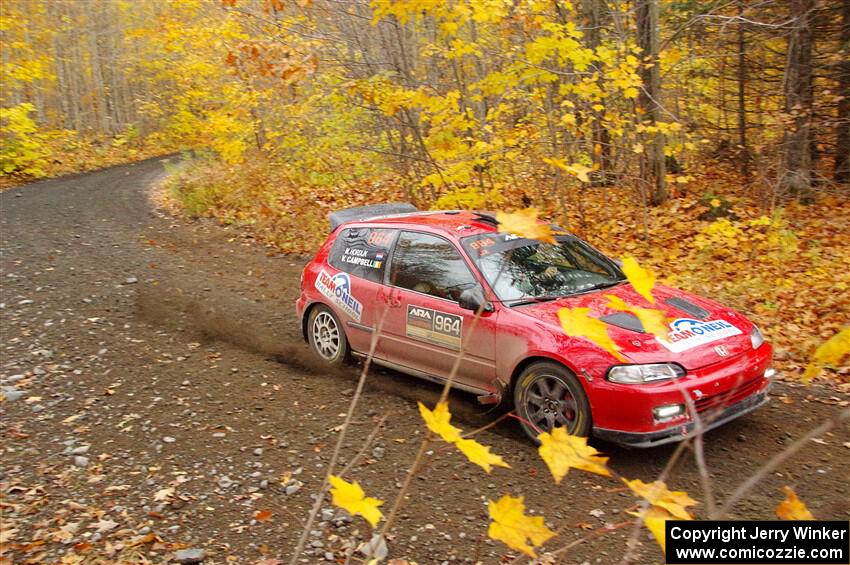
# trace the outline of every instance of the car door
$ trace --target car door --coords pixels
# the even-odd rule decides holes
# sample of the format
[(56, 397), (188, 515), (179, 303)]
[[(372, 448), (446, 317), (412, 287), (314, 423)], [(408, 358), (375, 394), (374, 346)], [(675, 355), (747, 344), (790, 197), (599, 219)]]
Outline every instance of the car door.
[[(328, 265), (333, 268), (332, 273), (320, 274), (316, 282), (317, 287), (327, 298), (344, 325), (346, 335), (353, 350), (363, 354), (369, 354), (372, 341), (387, 304), (381, 297), (383, 296), (386, 260), (391, 246), (397, 234), (397, 230), (365, 227), (352, 227), (341, 231), (328, 255)], [(375, 357), (382, 358), (383, 354), (379, 340), (375, 352)]]
[(456, 378), (459, 384), (482, 390), (492, 390), (492, 383), (495, 378), (495, 344), (496, 316), (487, 312), (475, 323), (475, 313), (457, 305), (461, 291), (481, 286), (466, 261), (452, 242), (438, 235), (413, 231), (401, 231), (390, 259), (387, 290), (390, 294), (388, 313), (383, 326), (382, 351), (392, 363), (444, 379), (448, 377), (464, 343), (463, 357)]

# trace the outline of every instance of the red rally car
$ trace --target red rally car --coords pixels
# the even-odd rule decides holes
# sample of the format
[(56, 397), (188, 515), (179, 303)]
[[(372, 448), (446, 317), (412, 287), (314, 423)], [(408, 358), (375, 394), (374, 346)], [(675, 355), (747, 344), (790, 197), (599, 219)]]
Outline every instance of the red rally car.
[[(654, 287), (655, 306), (671, 320), (668, 340), (646, 332), (637, 316), (609, 308), (610, 294), (631, 305), (646, 307), (646, 302), (628, 282), (619, 265), (574, 235), (554, 227), (557, 245), (502, 232), (492, 214), (466, 211), (421, 212), (406, 204), (385, 204), (344, 210), (330, 214), (332, 233), (302, 274), (300, 297), (296, 306), (309, 347), (326, 363), (340, 363), (352, 356), (366, 357), (377, 332), (373, 362), (416, 376), (444, 383), (462, 349), (462, 358), (453, 386), (476, 394), (480, 403), (511, 402), (522, 427), (531, 438), (556, 426), (565, 426), (571, 434), (595, 436), (625, 445), (648, 447), (681, 440), (701, 429), (711, 429), (764, 405), (771, 379), (772, 349), (752, 321), (723, 305), (661, 284)], [(566, 336), (559, 323), (558, 310), (562, 308), (589, 307), (589, 315), (606, 323), (609, 337), (619, 346), (627, 363), (587, 339)]]

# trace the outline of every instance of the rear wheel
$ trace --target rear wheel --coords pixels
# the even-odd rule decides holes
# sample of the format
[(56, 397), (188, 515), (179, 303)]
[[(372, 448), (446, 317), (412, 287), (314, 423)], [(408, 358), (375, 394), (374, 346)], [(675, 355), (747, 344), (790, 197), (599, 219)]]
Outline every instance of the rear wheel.
[(514, 407), (524, 431), (535, 443), (539, 443), (537, 436), (542, 432), (549, 432), (555, 427), (565, 427), (570, 435), (587, 436), (591, 429), (591, 411), (585, 392), (575, 375), (565, 367), (557, 363), (543, 361), (532, 364), (523, 371), (518, 378), (514, 388)]
[(312, 350), (319, 358), (328, 363), (336, 365), (341, 364), (348, 358), (350, 352), (348, 343), (345, 334), (339, 321), (332, 311), (324, 305), (318, 305), (311, 310), (308, 320), (308, 342)]

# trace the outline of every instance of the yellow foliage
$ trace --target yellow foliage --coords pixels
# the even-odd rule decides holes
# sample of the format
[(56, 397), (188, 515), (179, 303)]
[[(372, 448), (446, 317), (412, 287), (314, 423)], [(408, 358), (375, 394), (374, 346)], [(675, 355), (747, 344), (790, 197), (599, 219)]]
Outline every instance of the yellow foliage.
[(804, 382), (808, 382), (817, 375), (824, 366), (831, 365), (836, 365), (846, 356), (850, 353), (850, 326), (844, 328), (818, 347), (815, 352), (806, 368), (803, 378)]
[(47, 137), (39, 133), (37, 125), (30, 117), (30, 113), (35, 112), (35, 107), (29, 103), (22, 103), (10, 108), (0, 108), (0, 158), (0, 170), (4, 174), (19, 173), (35, 177), (40, 177), (46, 174), (45, 169), (50, 152), (47, 146)]
[(590, 167), (585, 166), (579, 163), (575, 163), (568, 165), (561, 159), (545, 158), (542, 160), (546, 163), (561, 169), (569, 173), (577, 178), (582, 182), (590, 182), (589, 174), (593, 169)]
[(628, 512), (631, 516), (639, 517), (647, 528), (655, 538), (662, 550), (666, 552), (666, 530), (665, 525), (666, 521), (674, 517), (663, 508), (656, 506), (652, 506), (642, 512)]
[(490, 447), (483, 445), (472, 439), (459, 439), (454, 442), (456, 447), (466, 456), (469, 461), (482, 467), (489, 474), (493, 466), (507, 468), (511, 466), (505, 462), (501, 456), (494, 454), (490, 452)]
[(454, 444), (470, 461), (481, 466), (488, 474), (494, 466), (509, 468), (511, 467), (499, 456), (490, 452), (490, 448), (481, 444), (474, 440), (461, 438), (461, 429), (455, 427), (450, 424), (451, 416), (447, 402), (443, 401), (438, 403), (434, 410), (430, 410), (419, 401), (418, 405), (420, 413), (428, 428), (448, 443)]
[(607, 331), (608, 325), (597, 319), (588, 316), (589, 308), (576, 307), (576, 308), (562, 308), (557, 312), (563, 330), (568, 336), (585, 338), (607, 351), (621, 362), (627, 360), (619, 353), (620, 349), (608, 335)]
[(633, 257), (626, 257), (623, 261), (622, 269), (628, 280), (635, 290), (649, 302), (654, 304), (655, 300), (651, 292), (655, 284), (656, 278), (655, 274), (647, 268), (641, 267)]
[(787, 520), (814, 520), (815, 518), (802, 501), (800, 501), (795, 492), (791, 487), (786, 486), (782, 488), (787, 497), (776, 507), (775, 512), (780, 519)]
[(664, 313), (659, 310), (631, 306), (625, 303), (622, 299), (615, 295), (606, 295), (609, 300), (607, 306), (613, 309), (632, 313), (639, 319), (645, 330), (663, 340), (668, 338), (669, 333), (668, 320)]
[(527, 516), (525, 512), (524, 497), (512, 497), (504, 494), (498, 501), (489, 500), (488, 505), (488, 512), (492, 521), (488, 529), (488, 535), (491, 539), (504, 542), (510, 548), (521, 551), (531, 557), (537, 557), (534, 548), (540, 546), (556, 534), (546, 526), (542, 516)]
[(536, 209), (532, 208), (528, 208), (511, 213), (507, 213), (498, 211), (496, 215), (501, 231), (514, 234), (529, 239), (537, 239), (547, 243), (555, 244), (556, 241), (548, 224), (543, 223), (538, 220), (538, 213)]
[(378, 524), (383, 515), (379, 508), (384, 503), (381, 500), (370, 497), (366, 497), (364, 492), (358, 482), (350, 483), (339, 477), (331, 474), (328, 478), (331, 485), (332, 503), (337, 506), (344, 509), (353, 515), (360, 515), (370, 523), (373, 528)]
[(451, 414), (449, 411), (447, 402), (443, 401), (438, 403), (432, 412), (420, 402), (418, 402), (419, 411), (429, 430), (440, 436), (443, 440), (449, 443), (453, 443), (461, 439), (461, 430), (455, 427), (450, 424)]
[(537, 436), (541, 443), (538, 449), (539, 454), (549, 468), (557, 485), (558, 485), (571, 468), (578, 469), (605, 476), (610, 476), (610, 472), (606, 466), (608, 458), (603, 456), (594, 448), (587, 445), (587, 438), (570, 435), (564, 427), (555, 427), (551, 433), (543, 432)]

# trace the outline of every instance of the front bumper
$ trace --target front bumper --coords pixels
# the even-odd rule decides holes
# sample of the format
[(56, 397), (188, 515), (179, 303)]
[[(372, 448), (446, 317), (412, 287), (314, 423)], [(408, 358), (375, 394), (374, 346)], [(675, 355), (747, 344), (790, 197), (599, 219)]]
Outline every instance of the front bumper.
[[(650, 432), (631, 432), (598, 428), (593, 428), (593, 435), (605, 440), (631, 447), (646, 448), (685, 440), (695, 435), (696, 425), (693, 421), (688, 423), (677, 424), (664, 429)], [(711, 420), (704, 423), (703, 431), (712, 430), (734, 419), (751, 412), (768, 402), (768, 388), (765, 389), (725, 408), (722, 412), (712, 414)]]

